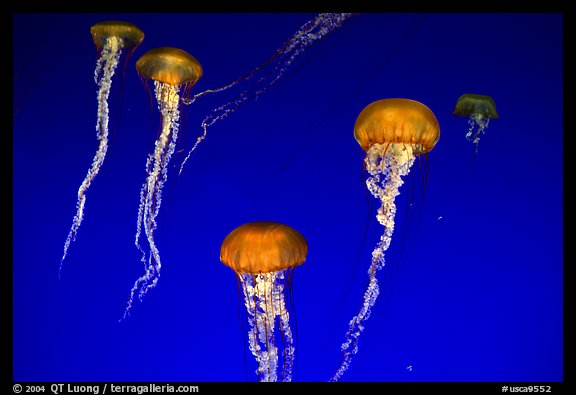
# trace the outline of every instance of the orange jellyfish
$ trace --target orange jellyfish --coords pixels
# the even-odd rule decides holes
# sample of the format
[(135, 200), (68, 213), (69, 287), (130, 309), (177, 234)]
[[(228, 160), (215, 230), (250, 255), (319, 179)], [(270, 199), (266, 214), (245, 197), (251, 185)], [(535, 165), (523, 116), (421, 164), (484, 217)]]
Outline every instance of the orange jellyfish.
[[(168, 164), (174, 151), (178, 135), (180, 114), (179, 110), (181, 103), (180, 92), (185, 96), (202, 75), (202, 68), (198, 61), (188, 53), (180, 49), (169, 47), (163, 47), (150, 50), (141, 57), (136, 64), (137, 71), (142, 78), (154, 80), (155, 95), (162, 118), (160, 134), (156, 142), (153, 153), (149, 155), (146, 164), (147, 178), (141, 189), (135, 243), (142, 254), (142, 259), (145, 269), (144, 275), (137, 279), (131, 291), (130, 297), (125, 311), (124, 318), (129, 314), (135, 293), (139, 291), (139, 300), (150, 290), (155, 286), (160, 275), (161, 264), (160, 255), (154, 240), (154, 231), (157, 227), (156, 218), (160, 210), (162, 188), (167, 179)], [(140, 245), (140, 239), (143, 228), (150, 250), (147, 255)]]
[(363, 303), (358, 314), (350, 321), (345, 341), (341, 348), (343, 353), (340, 365), (330, 381), (338, 381), (348, 368), (353, 356), (358, 350), (358, 339), (364, 328), (364, 323), (370, 316), (372, 308), (379, 294), (379, 288), (376, 273), (385, 266), (385, 252), (390, 246), (394, 229), (396, 209), (395, 200), (403, 183), (402, 177), (407, 176), (417, 156), (430, 152), (439, 139), (439, 124), (434, 114), (428, 107), (414, 100), (394, 98), (380, 100), (370, 104), (361, 111), (354, 126), (354, 137), (366, 152), (365, 166), (369, 176), (366, 183), (371, 194), (381, 202), (376, 218), (384, 227), (384, 232), (372, 253), (372, 261), (368, 271), (369, 283), (363, 297)]
[(453, 114), (457, 116), (468, 117), (469, 129), (465, 138), (475, 144), (475, 153), (477, 153), (480, 136), (484, 133), (488, 126), (490, 119), (498, 119), (498, 114), (496, 110), (494, 101), (492, 97), (484, 95), (472, 94), (465, 94), (460, 96), (456, 104)]
[(108, 102), (113, 76), (120, 60), (123, 49), (129, 49), (129, 54), (143, 41), (144, 33), (136, 26), (127, 22), (103, 22), (93, 25), (90, 30), (94, 43), (99, 51), (99, 55), (94, 73), (94, 79), (99, 88), (97, 94), (98, 105), (96, 129), (99, 146), (89, 170), (78, 191), (77, 210), (70, 230), (64, 246), (64, 250), (60, 265), (60, 273), (71, 242), (75, 239), (83, 218), (87, 190), (98, 173), (105, 158), (108, 145), (108, 131), (109, 115)]
[(291, 381), (295, 350), (292, 333), (289, 323), (289, 313), (286, 307), (287, 288), (291, 286), (292, 270), (304, 262), (308, 251), (307, 241), (299, 232), (284, 224), (272, 222), (252, 222), (240, 226), (227, 235), (221, 245), (220, 258), (221, 262), (233, 269), (241, 285), (249, 323), (249, 347), (258, 364), (257, 373), (260, 381), (278, 381), (279, 352), (275, 338), (280, 338), (282, 342), (282, 381)]

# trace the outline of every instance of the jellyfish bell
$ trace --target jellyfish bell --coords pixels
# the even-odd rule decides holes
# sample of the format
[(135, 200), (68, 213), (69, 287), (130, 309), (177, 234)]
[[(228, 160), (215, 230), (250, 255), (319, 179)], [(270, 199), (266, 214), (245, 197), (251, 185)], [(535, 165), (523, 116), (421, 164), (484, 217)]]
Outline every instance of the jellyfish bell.
[(473, 114), (479, 114), (488, 119), (498, 119), (499, 117), (498, 112), (497, 114), (495, 103), (492, 97), (486, 95), (472, 94), (462, 94), (457, 101), (453, 114), (462, 117), (469, 117)]
[(485, 133), (491, 119), (498, 119), (499, 117), (493, 98), (487, 95), (473, 94), (463, 94), (457, 101), (453, 114), (460, 117), (467, 117), (468, 119), (469, 128), (465, 138), (475, 144), (475, 154), (477, 154), (478, 149), (478, 145), (481, 135)]
[(144, 40), (144, 33), (135, 25), (131, 23), (122, 21), (105, 21), (94, 24), (90, 29), (91, 34), (95, 45), (99, 49), (103, 48), (108, 40), (113, 37), (122, 40), (124, 48), (128, 49), (137, 47)]
[(170, 47), (155, 48), (150, 50), (140, 57), (136, 64), (137, 72), (144, 77), (175, 86), (179, 86), (185, 84), (195, 84), (203, 74), (202, 68), (199, 62), (190, 54), (178, 48)]
[(329, 381), (338, 381), (347, 370), (353, 357), (358, 352), (358, 340), (371, 313), (380, 291), (377, 274), (385, 265), (385, 254), (390, 246), (395, 226), (395, 219), (397, 210), (395, 201), (404, 182), (402, 178), (408, 175), (416, 157), (429, 154), (440, 138), (440, 128), (434, 113), (425, 105), (414, 100), (398, 98), (380, 100), (370, 104), (361, 111), (354, 126), (354, 138), (366, 152), (364, 163), (369, 176), (366, 181), (367, 188), (380, 204), (376, 217), (378, 222), (385, 228), (372, 254), (372, 261), (368, 270), (369, 280), (359, 312), (349, 323), (344, 342), (341, 347), (342, 357), (338, 368)]
[(268, 273), (293, 268), (300, 265), (305, 261), (308, 249), (306, 239), (298, 232), (285, 224), (270, 222), (251, 222), (243, 225), (233, 230), (224, 240), (221, 247), (220, 260), (236, 272), (242, 274), (253, 274)]
[[(100, 55), (100, 58), (97, 64), (95, 75), (96, 80), (102, 66), (103, 60), (107, 57), (114, 57), (118, 51), (120, 55), (123, 50), (127, 51), (124, 64), (123, 77), (125, 74), (127, 63), (135, 49), (140, 45), (144, 38), (144, 34), (142, 30), (135, 25), (131, 23), (123, 21), (102, 21), (91, 26), (90, 31), (94, 43)], [(102, 73), (105, 74), (105, 69)]]
[(60, 263), (59, 274), (61, 273), (64, 260), (71, 244), (76, 238), (77, 233), (83, 220), (87, 191), (100, 170), (106, 155), (108, 146), (109, 124), (109, 107), (108, 102), (113, 78), (124, 49), (128, 49), (127, 60), (132, 52), (143, 41), (144, 33), (137, 27), (129, 22), (101, 22), (94, 25), (89, 29), (99, 54), (94, 72), (94, 81), (98, 85), (97, 98), (98, 103), (96, 129), (99, 142), (98, 149), (93, 159), (92, 164), (78, 190), (77, 197), (76, 214), (64, 245), (64, 251)]
[[(149, 155), (146, 165), (147, 178), (140, 191), (140, 204), (138, 212), (137, 225), (135, 244), (141, 254), (141, 259), (146, 273), (136, 280), (132, 288), (124, 315), (124, 319), (129, 315), (136, 292), (141, 300), (148, 291), (156, 286), (160, 275), (161, 263), (160, 254), (154, 239), (154, 232), (157, 227), (156, 218), (160, 210), (163, 186), (167, 182), (169, 162), (175, 150), (179, 129), (180, 119), (181, 93), (187, 94), (202, 75), (202, 68), (199, 62), (191, 55), (181, 49), (170, 47), (162, 47), (149, 50), (136, 61), (136, 69), (143, 79), (154, 81), (155, 96), (161, 116), (161, 131), (156, 141), (153, 153)], [(149, 246), (149, 252), (145, 251), (139, 243), (143, 229)]]
[[(252, 222), (240, 226), (227, 235), (221, 244), (220, 259), (223, 264), (233, 269), (241, 285), (249, 324), (249, 347), (258, 364), (257, 373), (260, 381), (278, 381), (279, 352), (282, 357), (281, 381), (291, 381), (295, 347), (290, 322), (290, 314), (287, 308), (287, 295), (290, 290), (291, 271), (306, 260), (308, 249), (307, 241), (298, 231), (284, 224), (273, 222)], [(277, 347), (278, 340), (282, 344)]]
[(174, 91), (178, 91), (180, 95), (179, 100), (180, 103), (187, 99), (190, 94), (192, 88), (203, 75), (203, 70), (198, 60), (187, 52), (181, 49), (172, 47), (158, 47), (150, 50), (140, 57), (136, 63), (136, 68), (139, 75), (144, 82), (146, 87), (148, 80), (154, 81), (156, 96), (164, 92), (167, 94)]
[(439, 126), (435, 116), (431, 110), (423, 104), (413, 100), (398, 98), (392, 98), (375, 101), (364, 108), (359, 115), (354, 126), (354, 137), (361, 147), (367, 152), (373, 144), (381, 144), (388, 145), (393, 144), (410, 145), (415, 155), (424, 154), (432, 150), (439, 138)]

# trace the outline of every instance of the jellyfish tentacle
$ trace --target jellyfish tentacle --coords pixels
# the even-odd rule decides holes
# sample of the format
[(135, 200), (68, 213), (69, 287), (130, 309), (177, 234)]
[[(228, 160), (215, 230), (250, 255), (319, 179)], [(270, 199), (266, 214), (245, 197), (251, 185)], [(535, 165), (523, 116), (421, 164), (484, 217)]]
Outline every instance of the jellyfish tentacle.
[(278, 355), (274, 337), (275, 331), (275, 322), (276, 312), (272, 303), (272, 290), (275, 284), (275, 272), (263, 274), (262, 302), (261, 306), (264, 310), (266, 323), (266, 343), (268, 354), (268, 374), (269, 378), (268, 381), (275, 382), (277, 381), (278, 360)]
[(475, 144), (475, 151), (477, 155), (478, 149), (478, 145), (480, 138), (485, 132), (489, 124), (490, 118), (485, 116), (480, 113), (474, 113), (470, 115), (468, 120), (469, 128), (465, 136), (467, 140)]
[[(275, 342), (276, 333), (280, 332), (285, 340), (285, 348), (283, 355), (282, 381), (291, 381), (291, 374), (293, 365), (294, 351), (292, 334), (289, 324), (289, 314), (286, 308), (284, 283), (285, 279), (285, 270), (275, 272), (256, 274), (239, 274), (249, 325), (248, 333), (250, 350), (256, 359), (258, 366), (256, 372), (261, 382), (274, 382), (278, 380), (278, 348)], [(278, 330), (276, 330), (276, 322), (278, 318)]]
[(269, 382), (276, 381), (274, 366), (274, 357), (275, 355), (273, 342), (271, 337), (273, 333), (273, 320), (271, 320), (271, 312), (267, 305), (267, 293), (266, 289), (269, 281), (269, 273), (255, 275), (255, 292), (257, 304), (257, 323), (260, 343), (264, 345), (264, 350), (261, 354), (260, 364), (258, 370), (262, 377), (262, 381)]
[(192, 154), (206, 137), (208, 128), (217, 122), (224, 119), (244, 103), (258, 97), (278, 81), (296, 59), (309, 47), (339, 28), (355, 14), (349, 13), (321, 13), (317, 17), (303, 25), (292, 38), (273, 54), (269, 59), (252, 71), (219, 88), (207, 90), (194, 95), (190, 100), (184, 100), (184, 104), (190, 104), (199, 98), (210, 93), (222, 92), (235, 86), (242, 82), (250, 80), (262, 70), (267, 70), (253, 85), (246, 88), (233, 99), (212, 110), (201, 122), (202, 133), (197, 139), (180, 166), (179, 175)]
[[(147, 188), (146, 189), (147, 184), (144, 183), (141, 188), (140, 193), (140, 200), (137, 218), (137, 227), (135, 239), (135, 244), (137, 248), (141, 254), (141, 260), (144, 265), (145, 270), (147, 266), (146, 259), (146, 253), (143, 248), (140, 244), (140, 238), (142, 230), (142, 226), (146, 204)], [(146, 167), (146, 174), (150, 174), (152, 170), (153, 160), (153, 155), (149, 154), (147, 158)]]
[[(241, 82), (249, 79), (259, 71), (275, 60), (284, 53), (292, 51), (297, 44), (302, 41), (301, 38), (306, 35), (320, 24), (323, 22), (332, 21), (332, 19), (337, 19), (337, 17), (330, 18), (334, 14), (319, 14), (319, 16), (308, 22), (299, 29), (291, 39), (287, 42), (263, 63), (248, 73), (236, 79), (221, 87), (212, 89), (208, 89), (197, 94), (189, 99), (185, 99), (184, 103), (188, 105), (193, 103), (199, 98), (208, 94), (222, 92), (236, 85)], [(340, 14), (343, 19), (352, 14)]]
[(63, 255), (60, 262), (59, 275), (61, 274), (62, 267), (71, 243), (75, 241), (78, 230), (83, 220), (86, 197), (86, 192), (97, 175), (104, 161), (107, 152), (108, 144), (108, 130), (109, 118), (108, 99), (110, 92), (113, 77), (122, 54), (123, 41), (121, 37), (112, 36), (107, 38), (104, 44), (99, 57), (97, 61), (94, 75), (95, 81), (99, 87), (97, 94), (98, 107), (96, 128), (99, 145), (91, 166), (85, 178), (78, 189), (76, 211), (70, 231), (65, 242)]
[[(129, 317), (132, 307), (134, 301), (134, 297), (136, 293), (141, 286), (146, 280), (147, 276), (146, 275), (137, 279), (131, 289), (130, 294), (123, 316), (119, 321), (121, 321)], [(150, 269), (146, 269), (147, 271)], [(146, 266), (146, 261), (145, 264)]]
[[(155, 287), (160, 275), (161, 263), (158, 249), (155, 244), (153, 234), (154, 230), (157, 226), (156, 219), (158, 215), (161, 204), (163, 187), (167, 180), (168, 164), (175, 150), (179, 126), (178, 122), (179, 116), (179, 99), (178, 88), (167, 84), (156, 82), (158, 86), (157, 91), (161, 92), (158, 99), (162, 101), (161, 110), (164, 124), (168, 134), (168, 138), (162, 140), (161, 149), (156, 160), (159, 165), (159, 173), (162, 177), (158, 178), (154, 191), (154, 197), (153, 204), (148, 207), (153, 210), (148, 221), (148, 231), (145, 229), (151, 249), (152, 254), (156, 263), (154, 270), (155, 275), (148, 279), (146, 285), (140, 290), (140, 300), (151, 289)], [(165, 135), (164, 130), (162, 135)]]
[(263, 381), (262, 370), (259, 368), (264, 364), (261, 345), (260, 345), (259, 333), (260, 333), (259, 329), (260, 325), (258, 321), (259, 313), (258, 315), (257, 296), (255, 290), (255, 280), (251, 274), (240, 274), (240, 278), (244, 295), (246, 310), (247, 308), (249, 327), (249, 348), (256, 359), (259, 367), (256, 372), (259, 378), (259, 381)]
[(285, 269), (276, 275), (276, 283), (272, 294), (274, 307), (277, 315), (279, 318), (279, 327), (284, 343), (283, 358), (282, 381), (287, 382), (292, 380), (292, 372), (294, 361), (294, 346), (292, 334), (289, 322), (289, 313), (286, 308), (285, 295)]
[(394, 228), (394, 221), (396, 212), (395, 197), (400, 193), (399, 189), (403, 183), (402, 177), (408, 174), (415, 158), (412, 145), (396, 144), (374, 144), (367, 150), (366, 161), (366, 168), (370, 176), (366, 182), (369, 190), (382, 203), (377, 215), (378, 222), (384, 226), (384, 231), (378, 243), (372, 253), (372, 261), (368, 271), (369, 277), (369, 284), (363, 296), (363, 303), (358, 314), (351, 319), (342, 348), (343, 354), (339, 368), (329, 381), (335, 382), (339, 380), (349, 367), (353, 356), (357, 353), (359, 336), (364, 329), (364, 322), (369, 319), (372, 309), (379, 294), (379, 288), (377, 276), (377, 272), (385, 266), (385, 251), (389, 248)]
[[(155, 144), (154, 152), (148, 158), (146, 166), (147, 178), (141, 189), (137, 228), (135, 243), (142, 255), (141, 261), (145, 264), (145, 273), (135, 281), (125, 312), (125, 317), (129, 314), (134, 296), (137, 291), (140, 301), (149, 290), (155, 287), (160, 277), (161, 263), (160, 254), (154, 239), (154, 232), (157, 227), (156, 217), (158, 216), (162, 200), (162, 190), (168, 176), (168, 165), (174, 152), (178, 135), (179, 103), (179, 87), (154, 80), (156, 97), (162, 117), (162, 131)], [(149, 247), (149, 257), (146, 261), (146, 254), (139, 242), (143, 228)]]

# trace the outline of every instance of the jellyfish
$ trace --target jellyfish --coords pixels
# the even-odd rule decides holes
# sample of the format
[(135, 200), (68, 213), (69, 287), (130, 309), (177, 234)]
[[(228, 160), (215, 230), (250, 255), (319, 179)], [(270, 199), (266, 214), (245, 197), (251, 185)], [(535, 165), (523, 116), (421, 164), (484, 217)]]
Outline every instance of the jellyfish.
[(281, 78), (295, 60), (310, 47), (341, 27), (347, 21), (357, 14), (347, 13), (322, 13), (305, 24), (281, 47), (263, 63), (248, 73), (220, 87), (203, 91), (184, 101), (185, 104), (189, 104), (206, 95), (225, 91), (243, 83), (253, 82), (252, 84), (244, 88), (237, 96), (212, 110), (201, 122), (202, 133), (197, 139), (180, 166), (179, 174), (181, 174), (186, 163), (198, 146), (207, 137), (207, 130), (217, 122), (227, 117), (242, 105), (251, 100), (255, 100)]
[(143, 41), (144, 33), (136, 26), (127, 22), (101, 22), (92, 26), (90, 30), (94, 43), (99, 51), (99, 55), (94, 72), (94, 79), (99, 88), (97, 92), (98, 106), (96, 128), (99, 147), (93, 159), (91, 167), (79, 188), (76, 211), (70, 231), (65, 242), (63, 255), (60, 264), (59, 273), (61, 273), (62, 265), (72, 241), (74, 241), (83, 219), (86, 199), (86, 192), (97, 175), (104, 161), (108, 145), (108, 131), (109, 115), (108, 102), (113, 76), (120, 60), (123, 49), (128, 49), (130, 54)]
[[(140, 300), (151, 289), (155, 286), (160, 276), (161, 262), (159, 251), (155, 244), (154, 233), (157, 226), (156, 219), (160, 209), (163, 186), (167, 180), (168, 166), (175, 147), (178, 135), (180, 114), (179, 109), (181, 102), (180, 92), (185, 96), (202, 75), (202, 68), (198, 61), (188, 53), (180, 49), (169, 47), (163, 47), (150, 50), (137, 61), (136, 67), (140, 76), (145, 79), (154, 80), (155, 95), (161, 115), (161, 132), (155, 144), (154, 151), (148, 157), (146, 164), (147, 178), (140, 191), (140, 203), (138, 212), (135, 244), (141, 253), (141, 260), (144, 265), (145, 273), (135, 281), (124, 315), (124, 319), (130, 312), (134, 297), (137, 291)], [(149, 247), (149, 254), (145, 252), (139, 243), (143, 228)]]
[(475, 145), (475, 154), (477, 154), (480, 137), (485, 131), (487, 129), (490, 119), (498, 119), (498, 114), (496, 110), (494, 100), (490, 96), (475, 94), (465, 94), (460, 96), (456, 104), (453, 114), (457, 116), (468, 117), (469, 128), (466, 135), (466, 140), (473, 142)]
[[(287, 294), (291, 285), (292, 272), (295, 267), (304, 263), (308, 250), (307, 241), (298, 231), (284, 224), (272, 222), (252, 222), (239, 226), (227, 235), (221, 245), (220, 261), (234, 271), (241, 286), (249, 324), (249, 348), (258, 363), (257, 374), (260, 381), (278, 381), (279, 353), (282, 357), (281, 381), (291, 381), (295, 347), (290, 326), (290, 316), (287, 306)], [(281, 342), (279, 351), (277, 343)]]
[(403, 183), (403, 177), (407, 176), (417, 156), (426, 154), (432, 150), (439, 138), (439, 124), (434, 114), (428, 107), (414, 100), (395, 98), (379, 100), (370, 104), (361, 111), (354, 126), (354, 137), (366, 153), (364, 164), (369, 175), (366, 181), (367, 187), (371, 194), (380, 201), (381, 205), (376, 216), (378, 222), (384, 227), (384, 231), (372, 253), (372, 260), (368, 271), (369, 281), (363, 297), (363, 302), (357, 315), (350, 320), (344, 343), (340, 346), (343, 353), (338, 369), (329, 381), (338, 381), (347, 370), (353, 357), (358, 352), (358, 341), (379, 294), (377, 274), (385, 265), (385, 253), (390, 245), (394, 229), (396, 209), (395, 200)]

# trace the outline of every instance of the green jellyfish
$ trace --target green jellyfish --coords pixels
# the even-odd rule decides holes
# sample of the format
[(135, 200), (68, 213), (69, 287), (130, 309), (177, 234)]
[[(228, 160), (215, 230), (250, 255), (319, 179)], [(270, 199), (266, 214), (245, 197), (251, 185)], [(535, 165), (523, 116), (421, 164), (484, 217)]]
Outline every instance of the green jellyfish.
[(490, 96), (475, 94), (465, 94), (460, 96), (456, 104), (453, 114), (462, 117), (468, 117), (469, 128), (466, 137), (467, 140), (473, 142), (475, 145), (475, 154), (477, 154), (480, 137), (485, 131), (487, 129), (490, 119), (498, 119), (498, 114), (496, 110), (494, 100)]

